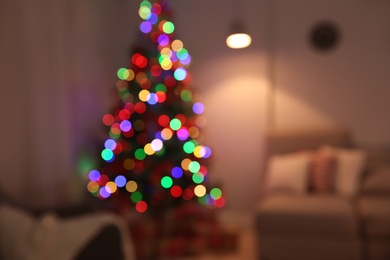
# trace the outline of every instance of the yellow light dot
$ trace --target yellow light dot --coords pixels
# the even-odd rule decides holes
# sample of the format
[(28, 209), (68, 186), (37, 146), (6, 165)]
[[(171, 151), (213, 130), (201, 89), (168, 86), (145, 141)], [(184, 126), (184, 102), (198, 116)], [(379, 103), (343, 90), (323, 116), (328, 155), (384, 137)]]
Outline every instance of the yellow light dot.
[(136, 182), (134, 181), (131, 181), (127, 182), (126, 186), (126, 190), (129, 192), (133, 192), (137, 190), (138, 186)]
[(172, 67), (172, 61), (169, 59), (167, 58), (162, 60), (160, 66), (161, 64), (162, 69), (166, 70), (170, 70)]
[(150, 92), (147, 90), (143, 90), (139, 92), (139, 98), (141, 101), (146, 102), (148, 99), (148, 95), (150, 95)]
[(90, 193), (94, 193), (98, 191), (100, 186), (99, 185), (98, 183), (94, 182), (89, 182), (87, 186), (87, 188)]
[(135, 162), (131, 159), (125, 159), (123, 163), (124, 168), (127, 170), (132, 170), (134, 168), (135, 164)]
[(164, 140), (168, 140), (172, 138), (173, 134), (172, 130), (168, 128), (164, 128), (161, 132), (161, 136)]
[(126, 78), (125, 76), (125, 80), (127, 81), (130, 81), (134, 79), (135, 75), (134, 71), (130, 69), (127, 69), (128, 74)]
[(193, 138), (197, 138), (199, 136), (200, 132), (198, 128), (196, 127), (190, 127), (189, 131), (188, 129), (190, 137)]
[(177, 52), (178, 51), (182, 49), (183, 47), (184, 46), (182, 41), (178, 40), (174, 40), (171, 45), (172, 49)]
[(181, 163), (181, 167), (185, 170), (189, 170), (189, 166), (192, 161), (190, 159), (186, 158), (187, 159), (183, 159)]
[(194, 190), (195, 195), (198, 197), (202, 197), (206, 194), (206, 190), (205, 186), (201, 185), (197, 185)]
[(110, 130), (114, 135), (118, 135), (121, 134), (121, 129), (120, 128), (113, 125)]
[(170, 48), (164, 47), (166, 48), (164, 48), (160, 51), (161, 55), (165, 55), (169, 57), (172, 57), (172, 52)]
[(117, 190), (117, 185), (113, 182), (111, 181), (109, 182), (105, 185), (106, 189), (107, 192), (112, 193), (116, 192)]
[(194, 150), (194, 155), (198, 158), (202, 158), (206, 153), (206, 151), (203, 146), (197, 146)]
[(146, 73), (142, 72), (138, 72), (135, 77), (135, 78), (137, 82), (141, 82), (144, 78), (148, 78), (147, 77)]
[(155, 152), (153, 149), (151, 144), (149, 143), (144, 146), (144, 150), (147, 155), (153, 155)]

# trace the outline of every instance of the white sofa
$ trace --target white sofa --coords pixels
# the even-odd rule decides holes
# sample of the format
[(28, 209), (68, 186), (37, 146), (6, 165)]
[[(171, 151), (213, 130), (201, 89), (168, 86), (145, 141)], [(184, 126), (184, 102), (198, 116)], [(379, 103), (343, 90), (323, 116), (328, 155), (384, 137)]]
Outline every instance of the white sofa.
[[(255, 223), (258, 240), (259, 255), (261, 260), (294, 259), (316, 259), (365, 260), (390, 259), (390, 168), (386, 169), (380, 168), (390, 162), (390, 155), (387, 151), (380, 153), (381, 157), (375, 156), (365, 149), (352, 147), (351, 139), (346, 130), (276, 132), (269, 135), (269, 154), (267, 167), (262, 184), (262, 198), (256, 209)], [(309, 185), (314, 179), (309, 174), (311, 168), (305, 168), (306, 163), (304, 154), (318, 151), (325, 145), (339, 150), (342, 157), (334, 157), (332, 189), (309, 190)], [(323, 188), (324, 177), (320, 176), (317, 181), (317, 188)], [(320, 171), (329, 171), (328, 166), (321, 165)], [(309, 165), (312, 166), (313, 162), (309, 160)]]

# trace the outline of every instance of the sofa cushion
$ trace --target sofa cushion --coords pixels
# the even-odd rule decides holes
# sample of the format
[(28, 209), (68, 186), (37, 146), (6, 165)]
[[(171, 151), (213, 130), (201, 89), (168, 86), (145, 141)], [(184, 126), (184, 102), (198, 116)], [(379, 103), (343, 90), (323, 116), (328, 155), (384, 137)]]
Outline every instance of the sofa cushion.
[(366, 177), (363, 182), (362, 189), (362, 193), (366, 195), (379, 195), (390, 196), (390, 166), (388, 167), (379, 168), (370, 172)]
[(296, 235), (300, 236), (304, 235), (335, 236), (333, 235), (349, 237), (356, 235), (357, 229), (357, 224), (353, 213), (353, 209), (349, 201), (342, 197), (334, 196), (317, 195), (309, 196), (285, 196), (281, 195), (269, 197), (262, 201), (257, 208), (258, 212), (256, 216), (256, 224), (260, 234), (272, 234), (279, 233), (285, 235)]
[(390, 197), (369, 197), (359, 199), (358, 204), (359, 213), (363, 223), (364, 232), (370, 237), (390, 237)]
[(352, 197), (357, 195), (361, 181), (363, 172), (366, 165), (366, 152), (361, 149), (355, 149), (335, 148), (335, 154), (337, 162), (336, 172), (335, 177), (335, 189), (338, 194), (349, 197)]
[(275, 155), (271, 157), (269, 161), (267, 166), (266, 179), (266, 189), (267, 193), (279, 192), (288, 193), (304, 193), (307, 191), (308, 171), (310, 159), (310, 155), (307, 153), (301, 153), (297, 152), (283, 155)]

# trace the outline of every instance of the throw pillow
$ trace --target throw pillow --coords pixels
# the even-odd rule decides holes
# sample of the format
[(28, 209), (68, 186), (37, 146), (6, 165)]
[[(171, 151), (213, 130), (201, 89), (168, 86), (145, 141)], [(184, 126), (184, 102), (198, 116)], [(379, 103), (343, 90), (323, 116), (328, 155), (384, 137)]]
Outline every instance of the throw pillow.
[(321, 149), (312, 153), (311, 160), (311, 165), (309, 173), (309, 191), (313, 193), (322, 193), (320, 194), (330, 193), (334, 191), (335, 179), (335, 172), (337, 164), (336, 163), (336, 158), (332, 150), (326, 149)]
[(297, 193), (302, 194), (306, 192), (307, 188), (307, 182), (308, 172), (310, 161), (310, 153), (291, 153), (284, 155), (276, 155), (272, 156), (268, 162), (266, 176), (266, 192), (280, 192)]
[[(359, 189), (362, 176), (364, 170), (366, 165), (366, 154), (364, 150), (358, 149), (334, 148), (333, 147), (334, 151), (337, 165), (335, 173), (335, 191), (340, 194), (348, 197), (352, 197), (357, 194)], [(331, 149), (330, 147), (325, 149)]]

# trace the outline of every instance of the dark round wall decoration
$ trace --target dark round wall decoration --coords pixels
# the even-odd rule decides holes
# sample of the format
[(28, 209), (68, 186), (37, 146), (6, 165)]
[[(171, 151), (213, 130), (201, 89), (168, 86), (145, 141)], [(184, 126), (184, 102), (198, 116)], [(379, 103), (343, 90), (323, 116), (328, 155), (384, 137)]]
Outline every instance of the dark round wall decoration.
[(327, 51), (331, 50), (335, 48), (339, 42), (340, 38), (340, 32), (336, 24), (333, 23), (328, 21), (324, 21), (318, 23), (314, 25), (309, 33), (309, 42), (312, 47), (317, 50), (322, 51)]

